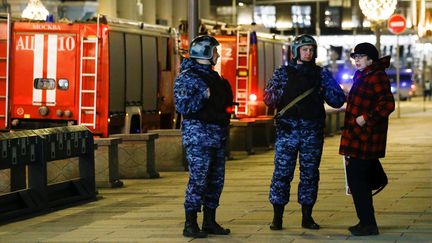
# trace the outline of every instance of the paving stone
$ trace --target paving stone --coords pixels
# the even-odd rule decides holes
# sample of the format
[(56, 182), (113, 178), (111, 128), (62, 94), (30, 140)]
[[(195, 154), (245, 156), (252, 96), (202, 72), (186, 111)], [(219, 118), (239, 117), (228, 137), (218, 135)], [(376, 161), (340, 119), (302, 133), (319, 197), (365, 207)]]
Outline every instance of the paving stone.
[[(403, 109), (400, 119), (393, 113), (390, 120), (387, 155), (382, 161), (389, 178), (389, 184), (381, 193), (374, 197), (376, 216), (381, 235), (375, 236), (359, 237), (351, 236), (347, 228), (358, 222), (351, 197), (345, 194), (345, 180), (341, 157), (338, 153), (340, 136), (326, 137), (320, 170), (321, 174), (317, 204), (314, 208), (313, 216), (322, 228), (317, 231), (301, 228), (301, 208), (297, 201), (297, 187), (299, 179), (298, 165), (292, 185), (290, 202), (286, 207), (282, 231), (273, 231), (269, 229), (272, 218), (273, 210), (268, 200), (268, 194), (273, 168), (274, 151), (257, 151), (256, 155), (249, 156), (234, 153), (234, 160), (227, 161), (225, 182), (225, 186), (217, 213), (217, 222), (233, 231), (229, 236), (216, 236), (212, 235), (205, 239), (193, 239), (183, 237), (184, 211), (183, 206), (185, 187), (188, 180), (188, 172), (160, 172), (161, 178), (153, 180), (139, 179), (124, 179), (124, 187), (115, 189), (99, 189), (99, 200), (28, 219), (2, 225), (0, 229), (0, 242), (123, 242), (234, 242), (333, 242), (353, 241), (358, 242), (432, 242), (432, 102), (427, 104), (427, 112), (422, 111), (422, 100), (415, 97), (412, 101), (400, 103)], [(202, 213), (198, 213), (198, 219), (201, 225)]]

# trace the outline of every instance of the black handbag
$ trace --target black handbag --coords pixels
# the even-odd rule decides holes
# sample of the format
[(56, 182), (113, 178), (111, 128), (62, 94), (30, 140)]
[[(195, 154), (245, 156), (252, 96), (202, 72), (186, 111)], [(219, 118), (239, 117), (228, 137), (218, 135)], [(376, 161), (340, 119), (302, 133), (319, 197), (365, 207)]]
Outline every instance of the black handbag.
[(384, 188), (388, 183), (388, 179), (386, 174), (379, 160), (377, 158), (372, 164), (370, 170), (370, 186), (372, 190), (375, 190), (372, 195), (374, 196), (375, 195), (384, 189)]

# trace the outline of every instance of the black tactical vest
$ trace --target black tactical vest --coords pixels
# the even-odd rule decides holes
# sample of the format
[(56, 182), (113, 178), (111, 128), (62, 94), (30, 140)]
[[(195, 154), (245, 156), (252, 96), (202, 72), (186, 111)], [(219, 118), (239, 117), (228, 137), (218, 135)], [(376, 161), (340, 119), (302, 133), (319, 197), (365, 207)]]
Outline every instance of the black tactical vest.
[(189, 70), (200, 78), (206, 83), (210, 90), (210, 96), (203, 108), (196, 113), (190, 114), (184, 116), (185, 119), (195, 119), (203, 121), (211, 124), (215, 124), (223, 126), (227, 126), (230, 122), (230, 118), (231, 114), (228, 112), (227, 108), (231, 107), (233, 103), (233, 96), (231, 87), (229, 83), (226, 79), (222, 78), (215, 72), (209, 74), (202, 72), (198, 70)]
[(284, 88), (281, 100), (277, 106), (277, 110), (281, 110), (288, 104), (297, 97), (309, 89), (315, 86), (315, 90), (310, 94), (298, 102), (284, 113), (283, 117), (300, 119), (316, 119), (325, 118), (324, 100), (323, 100), (320, 87), (320, 77), (321, 67), (314, 65), (303, 65), (298, 69), (292, 66), (286, 66), (286, 68), (288, 79), (286, 86)]

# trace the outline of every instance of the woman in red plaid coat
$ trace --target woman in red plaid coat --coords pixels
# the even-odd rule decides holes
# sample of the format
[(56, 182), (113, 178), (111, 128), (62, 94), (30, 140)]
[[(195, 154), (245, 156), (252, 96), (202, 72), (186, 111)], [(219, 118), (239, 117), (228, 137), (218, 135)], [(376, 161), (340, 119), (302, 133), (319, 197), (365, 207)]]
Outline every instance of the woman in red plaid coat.
[(349, 227), (349, 231), (354, 235), (375, 235), (379, 234), (377, 224), (375, 218), (372, 197), (372, 191), (370, 188), (370, 170), (374, 167), (374, 163), (380, 163), (379, 158), (385, 157), (385, 153), (388, 125), (388, 118), (390, 114), (395, 108), (395, 104), (393, 96), (391, 92), (389, 79), (384, 70), (390, 66), (390, 57), (388, 56), (379, 59), (377, 49), (371, 43), (361, 43), (356, 46), (351, 56), (355, 61), (357, 69), (353, 79), (353, 84), (348, 97), (345, 117), (344, 128), (342, 134), (339, 153), (345, 156), (348, 183), (353, 199), (358, 218), (360, 222), (355, 226)]

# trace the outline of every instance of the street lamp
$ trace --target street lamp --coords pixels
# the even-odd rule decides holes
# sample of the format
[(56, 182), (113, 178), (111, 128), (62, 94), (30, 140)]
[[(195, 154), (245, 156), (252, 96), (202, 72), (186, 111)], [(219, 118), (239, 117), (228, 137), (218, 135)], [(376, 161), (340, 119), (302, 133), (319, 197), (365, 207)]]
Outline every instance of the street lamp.
[(381, 27), (382, 23), (388, 19), (392, 15), (396, 8), (397, 0), (360, 0), (359, 5), (362, 12), (371, 22), (375, 29), (376, 37), (376, 47), (380, 53), (380, 47)]

